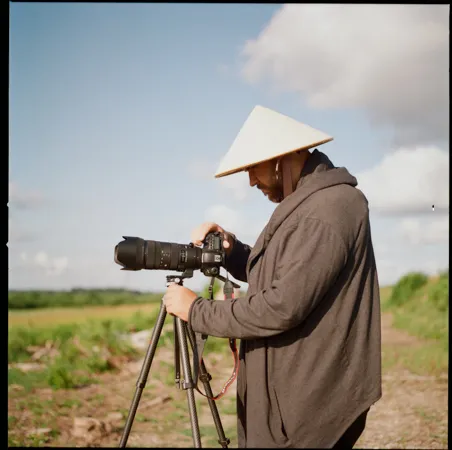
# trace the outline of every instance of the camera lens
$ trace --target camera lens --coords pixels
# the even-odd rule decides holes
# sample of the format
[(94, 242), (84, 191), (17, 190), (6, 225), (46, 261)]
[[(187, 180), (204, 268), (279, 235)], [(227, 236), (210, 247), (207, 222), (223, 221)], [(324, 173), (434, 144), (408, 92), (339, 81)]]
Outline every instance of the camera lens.
[(134, 237), (128, 237), (124, 236), (125, 240), (116, 245), (115, 250), (115, 262), (120, 265), (125, 269), (130, 270), (140, 270), (144, 268), (144, 245), (145, 241), (142, 239)]
[(145, 240), (140, 238), (124, 236), (124, 240), (115, 247), (115, 262), (120, 265), (129, 270), (139, 270), (143, 269), (152, 270), (169, 270), (184, 271), (188, 269), (196, 270), (201, 268), (202, 260), (202, 249), (188, 245), (173, 243)]

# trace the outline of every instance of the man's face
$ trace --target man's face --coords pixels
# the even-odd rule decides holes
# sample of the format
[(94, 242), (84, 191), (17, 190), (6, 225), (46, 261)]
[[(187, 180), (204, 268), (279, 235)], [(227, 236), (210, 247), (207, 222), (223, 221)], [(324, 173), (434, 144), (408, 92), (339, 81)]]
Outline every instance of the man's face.
[(269, 160), (271, 161), (266, 161), (251, 167), (247, 170), (249, 175), (250, 183), (250, 187), (257, 186), (270, 201), (276, 203), (281, 203), (283, 196), (283, 190), (281, 180), (276, 179), (276, 160)]

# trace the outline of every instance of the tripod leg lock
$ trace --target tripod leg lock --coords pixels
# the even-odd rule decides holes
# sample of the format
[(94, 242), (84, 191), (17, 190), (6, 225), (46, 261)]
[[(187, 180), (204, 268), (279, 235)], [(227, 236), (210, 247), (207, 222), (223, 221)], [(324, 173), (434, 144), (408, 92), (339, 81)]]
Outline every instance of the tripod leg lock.
[(183, 390), (190, 389), (194, 389), (195, 387), (193, 381), (185, 381), (185, 380), (180, 384), (182, 384), (182, 388)]
[(227, 447), (230, 443), (230, 439), (225, 437), (225, 439), (224, 440), (220, 439), (219, 438), (218, 442), (222, 447), (223, 448), (227, 448)]
[(212, 378), (210, 374), (206, 372), (207, 373), (203, 373), (199, 376), (199, 380), (204, 383), (208, 382), (213, 379)]

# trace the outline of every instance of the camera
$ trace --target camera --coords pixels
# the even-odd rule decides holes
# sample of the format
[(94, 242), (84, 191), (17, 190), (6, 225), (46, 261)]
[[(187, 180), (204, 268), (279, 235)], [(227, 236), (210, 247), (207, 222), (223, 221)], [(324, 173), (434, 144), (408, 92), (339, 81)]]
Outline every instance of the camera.
[(217, 232), (213, 232), (208, 234), (203, 242), (203, 248), (196, 247), (191, 243), (187, 245), (183, 244), (146, 240), (137, 237), (123, 236), (124, 240), (115, 246), (114, 255), (114, 259), (116, 263), (122, 266), (124, 270), (138, 271), (143, 269), (148, 270), (171, 270), (184, 272), (187, 271), (200, 270), (205, 275), (209, 277), (219, 276), (220, 271), (220, 267), (224, 265), (225, 253), (223, 246), (223, 238), (221, 233)]

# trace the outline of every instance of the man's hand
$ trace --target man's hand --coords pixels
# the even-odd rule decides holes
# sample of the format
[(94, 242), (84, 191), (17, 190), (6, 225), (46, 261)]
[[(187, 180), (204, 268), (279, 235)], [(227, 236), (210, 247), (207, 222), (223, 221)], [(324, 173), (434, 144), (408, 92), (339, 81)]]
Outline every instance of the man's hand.
[(175, 283), (171, 283), (167, 289), (166, 293), (163, 297), (163, 302), (166, 308), (167, 312), (178, 317), (187, 322), (188, 322), (188, 315), (190, 307), (193, 302), (198, 296), (196, 293), (185, 287), (179, 285)]
[(224, 238), (223, 242), (223, 246), (227, 255), (229, 255), (232, 249), (234, 242), (235, 238), (233, 234), (224, 230), (222, 227), (215, 223), (211, 222), (205, 222), (193, 230), (191, 234), (191, 240), (193, 244), (197, 246), (201, 246), (207, 234), (211, 232), (218, 232), (222, 233)]

